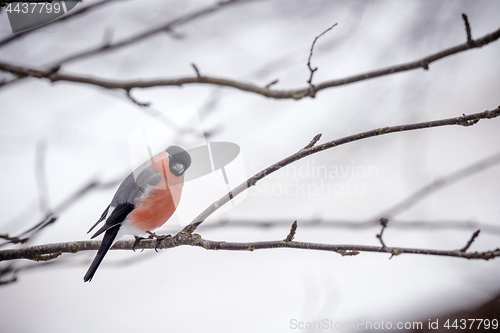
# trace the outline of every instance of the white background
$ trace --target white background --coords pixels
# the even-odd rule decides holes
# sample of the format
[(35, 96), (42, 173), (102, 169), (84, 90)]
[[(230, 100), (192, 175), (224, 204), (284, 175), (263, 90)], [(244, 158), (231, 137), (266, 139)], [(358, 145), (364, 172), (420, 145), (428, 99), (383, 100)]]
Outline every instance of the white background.
[[(62, 264), (20, 272), (18, 282), (0, 288), (0, 321), (3, 332), (168, 332), (290, 332), (291, 318), (303, 322), (321, 320), (422, 320), (493, 297), (499, 290), (499, 261), (470, 261), (456, 258), (404, 255), (388, 260), (389, 255), (364, 253), (354, 257), (342, 257), (335, 253), (282, 249), (241, 252), (207, 251), (200, 248), (182, 247), (160, 252), (109, 252), (91, 284), (81, 280), (95, 252), (62, 255)], [(306, 64), (313, 38), (337, 21), (339, 25), (318, 40), (311, 63), (319, 68), (313, 79), (317, 83), (414, 60), (465, 42), (465, 28), (460, 14), (467, 13), (475, 39), (499, 28), (500, 1), (256, 1), (229, 7), (174, 29), (183, 39), (174, 39), (167, 32), (121, 49), (65, 65), (60, 71), (120, 80), (188, 76), (194, 75), (190, 63), (195, 63), (203, 74), (248, 81), (263, 86), (278, 78), (276, 89), (305, 88), (309, 73)], [(500, 42), (432, 62), (428, 71), (416, 70), (321, 91), (315, 99), (275, 100), (229, 88), (201, 85), (136, 89), (131, 92), (138, 100), (152, 103), (150, 109), (164, 113), (194, 104), (202, 112), (215, 97), (215, 109), (201, 117), (204, 130), (221, 129), (209, 140), (234, 142), (240, 146), (248, 176), (304, 147), (316, 133), (323, 133), (321, 143), (374, 128), (453, 117), (496, 108), (500, 103)], [(46, 170), (51, 206), (58, 204), (91, 179), (112, 180), (131, 171), (128, 137), (138, 125), (151, 119), (151, 114), (129, 101), (122, 91), (110, 91), (82, 84), (27, 79), (0, 89), (1, 233), (16, 234), (40, 220), (34, 170), (36, 145), (42, 139), (47, 145)], [(380, 214), (425, 185), (498, 152), (500, 135), (498, 118), (467, 127), (457, 126), (392, 134), (348, 144), (297, 162), (292, 166), (377, 167), (378, 176), (367, 178), (346, 177), (322, 179), (333, 186), (350, 182), (364, 186), (364, 195), (263, 194), (265, 186), (320, 183), (320, 178), (270, 176), (249, 191), (246, 200), (223, 216), (228, 219), (299, 220), (296, 240), (340, 244), (380, 245), (375, 237), (379, 229), (350, 230), (326, 228), (301, 228), (301, 222), (314, 218), (361, 221), (381, 218)], [(59, 25), (40, 30), (1, 49), (0, 61), (41, 69), (67, 55), (102, 43), (106, 30), (114, 42), (212, 3), (208, 1), (118, 1), (101, 9)], [(472, 221), (500, 226), (500, 179), (499, 165), (442, 189), (395, 218), (401, 221)], [(87, 231), (111, 200), (115, 189), (91, 192), (67, 211), (31, 245), (89, 239)], [(389, 227), (384, 233), (386, 245), (451, 250), (463, 247), (474, 230), (395, 230)], [(288, 228), (222, 228), (200, 230), (206, 239), (233, 241), (279, 240), (286, 237)], [(499, 235), (483, 232), (469, 250), (484, 251), (499, 247)], [(0, 14), (0, 39), (11, 34), (5, 11)]]

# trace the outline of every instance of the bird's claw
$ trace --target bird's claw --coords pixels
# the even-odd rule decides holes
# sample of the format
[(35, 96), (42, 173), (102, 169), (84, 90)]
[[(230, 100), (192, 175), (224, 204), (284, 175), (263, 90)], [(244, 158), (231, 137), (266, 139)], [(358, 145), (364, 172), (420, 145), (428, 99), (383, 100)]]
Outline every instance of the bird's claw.
[(167, 238), (171, 237), (170, 233), (169, 235), (158, 235), (156, 236), (155, 251), (158, 252), (158, 247), (163, 240)]
[[(133, 244), (132, 249), (135, 253), (135, 248), (141, 240), (146, 239), (146, 238), (138, 236), (134, 236), (135, 238), (134, 244)], [(141, 252), (144, 250), (143, 248)]]
[(152, 232), (148, 231), (146, 232), (152, 237), (156, 238), (155, 247), (155, 251), (158, 252), (158, 247), (163, 240), (167, 238), (171, 237), (171, 235), (158, 235)]

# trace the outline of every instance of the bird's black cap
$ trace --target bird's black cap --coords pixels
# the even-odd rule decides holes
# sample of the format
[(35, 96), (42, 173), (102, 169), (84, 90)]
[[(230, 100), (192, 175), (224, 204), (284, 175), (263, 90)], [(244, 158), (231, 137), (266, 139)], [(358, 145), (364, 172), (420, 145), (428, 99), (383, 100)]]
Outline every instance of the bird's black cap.
[[(169, 165), (172, 172), (178, 176), (182, 175), (190, 166), (191, 164), (191, 157), (187, 151), (180, 147), (175, 145), (167, 148), (166, 151), (169, 155)], [(176, 172), (174, 172), (175, 168), (173, 168), (174, 165), (179, 163), (183, 165), (183, 169), (180, 173)]]

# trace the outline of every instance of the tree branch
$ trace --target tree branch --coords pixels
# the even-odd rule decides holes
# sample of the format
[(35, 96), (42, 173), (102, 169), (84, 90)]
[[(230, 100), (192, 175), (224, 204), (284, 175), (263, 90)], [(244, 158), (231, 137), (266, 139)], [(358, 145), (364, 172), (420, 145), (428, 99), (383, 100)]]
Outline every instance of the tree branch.
[(183, 24), (218, 10), (224, 7), (235, 3), (242, 0), (227, 0), (225, 1), (221, 1), (214, 4), (180, 17), (156, 27), (134, 35), (115, 43), (108, 43), (96, 48), (92, 48), (70, 56), (55, 62), (57, 64), (61, 65), (75, 60), (84, 58), (121, 48), (163, 32), (170, 32), (174, 26)]
[(36, 234), (50, 225), (56, 222), (60, 213), (65, 210), (87, 193), (95, 189), (106, 189), (118, 184), (123, 179), (119, 179), (104, 183), (96, 181), (92, 181), (82, 187), (52, 210), (39, 222), (17, 236), (9, 236), (8, 234), (0, 235), (0, 237), (8, 241), (0, 244), (0, 248), (10, 243), (24, 243), (28, 241)]
[(493, 110), (459, 117), (426, 122), (404, 125), (381, 128), (349, 136), (306, 149), (302, 149), (296, 153), (291, 155), (284, 159), (257, 173), (212, 204), (200, 214), (179, 233), (191, 233), (212, 214), (225, 204), (244, 191), (253, 186), (260, 180), (287, 165), (313, 154), (341, 145), (375, 136), (398, 132), (452, 125), (458, 125), (467, 127), (477, 123), (481, 119), (488, 119), (500, 116), (500, 106)]
[(273, 90), (268, 87), (262, 87), (249, 83), (227, 79), (202, 75), (198, 76), (167, 79), (133, 80), (123, 81), (111, 80), (87, 76), (64, 74), (57, 72), (53, 73), (49, 70), (39, 70), (27, 67), (17, 66), (8, 63), (0, 62), (0, 70), (6, 71), (21, 77), (30, 77), (47, 79), (53, 82), (61, 81), (87, 84), (97, 86), (108, 89), (121, 89), (128, 91), (134, 88), (148, 88), (160, 86), (181, 86), (189, 84), (203, 84), (230, 87), (243, 91), (250, 92), (271, 98), (280, 99), (294, 99), (298, 100), (307, 97), (314, 97), (317, 92), (330, 88), (345, 85), (356, 82), (419, 68), (428, 69), (428, 65), (433, 62), (451, 55), (474, 48), (478, 48), (495, 41), (500, 38), (500, 28), (494, 32), (483, 37), (472, 41), (472, 43), (465, 43), (428, 56), (416, 61), (356, 75), (341, 79), (328, 81), (318, 84), (314, 88), (308, 87), (300, 89), (290, 90)]
[(8, 241), (8, 243), (16, 244), (19, 243), (23, 244), (27, 242), (30, 239), (28, 238), (23, 238), (12, 236), (7, 235), (9, 234), (0, 234), (0, 238), (4, 239)]
[[(203, 239), (199, 234), (179, 234), (173, 237), (163, 240), (157, 249), (165, 249), (177, 247), (185, 245), (201, 247), (207, 250), (252, 251), (261, 249), (288, 248), (327, 251), (337, 252), (343, 255), (348, 255), (349, 251), (388, 253), (393, 255), (406, 254), (413, 254), (456, 257), (470, 259), (481, 259), (488, 260), (500, 256), (500, 249), (496, 249), (492, 251), (467, 253), (459, 250), (451, 250), (453, 251), (407, 248), (371, 246), (338, 244), (340, 245), (281, 240), (271, 241), (249, 242), (235, 242), (215, 241)], [(0, 261), (20, 259), (28, 259), (35, 260), (45, 255), (54, 256), (59, 255), (59, 253), (75, 253), (85, 251), (97, 250), (102, 242), (99, 241), (75, 241), (77, 242), (58, 243), (27, 247), (22, 249), (0, 250)], [(117, 241), (111, 248), (111, 250), (131, 250), (135, 240)], [(154, 249), (156, 240), (145, 239), (135, 246), (136, 249)]]
[(313, 69), (311, 66), (311, 59), (313, 55), (313, 52), (316, 41), (322, 36), (332, 29), (338, 24), (336, 23), (324, 31), (319, 35), (315, 37), (311, 46), (310, 52), (307, 64), (307, 66), (310, 71), (310, 76), (308, 81), (306, 82), (309, 84), (310, 88), (314, 89), (314, 85), (312, 83), (313, 76), (315, 71), (317, 71), (317, 67)]

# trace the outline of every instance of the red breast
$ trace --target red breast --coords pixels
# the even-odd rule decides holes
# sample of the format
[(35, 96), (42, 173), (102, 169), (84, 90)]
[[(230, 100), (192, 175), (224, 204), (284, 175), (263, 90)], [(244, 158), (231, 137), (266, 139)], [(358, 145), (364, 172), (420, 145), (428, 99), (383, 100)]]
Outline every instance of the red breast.
[(134, 210), (130, 214), (128, 218), (136, 228), (144, 231), (153, 230), (163, 225), (174, 213), (179, 203), (181, 196), (184, 179), (184, 175), (177, 177), (170, 171), (169, 164), (169, 156), (167, 152), (161, 152), (153, 157), (151, 165), (154, 171), (162, 175), (161, 181), (156, 185), (146, 190), (145, 195), (136, 199)]

